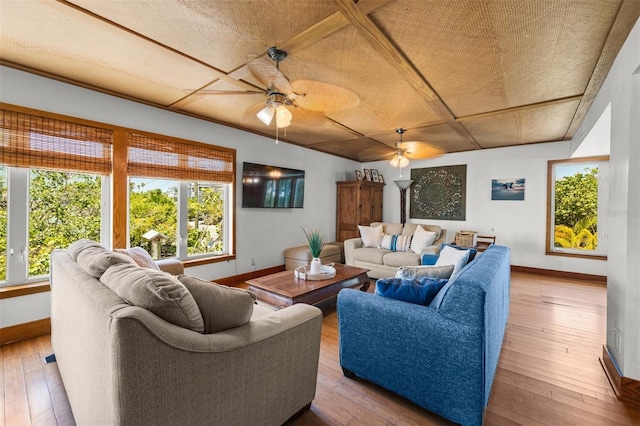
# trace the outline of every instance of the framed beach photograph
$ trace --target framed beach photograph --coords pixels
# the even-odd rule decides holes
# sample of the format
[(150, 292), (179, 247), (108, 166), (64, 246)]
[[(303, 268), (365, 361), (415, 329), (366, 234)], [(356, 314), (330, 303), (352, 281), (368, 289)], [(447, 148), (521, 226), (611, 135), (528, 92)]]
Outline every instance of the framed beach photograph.
[(359, 180), (363, 180), (363, 176), (362, 171), (358, 170), (355, 170), (356, 179)]
[(525, 178), (510, 178), (506, 179), (492, 179), (491, 190), (491, 200), (502, 200), (521, 201), (525, 199)]
[(364, 169), (364, 175), (366, 180), (368, 181), (372, 181), (372, 177), (371, 172), (369, 169)]
[(371, 169), (371, 173), (372, 179), (374, 182), (379, 182), (379, 175), (377, 169)]

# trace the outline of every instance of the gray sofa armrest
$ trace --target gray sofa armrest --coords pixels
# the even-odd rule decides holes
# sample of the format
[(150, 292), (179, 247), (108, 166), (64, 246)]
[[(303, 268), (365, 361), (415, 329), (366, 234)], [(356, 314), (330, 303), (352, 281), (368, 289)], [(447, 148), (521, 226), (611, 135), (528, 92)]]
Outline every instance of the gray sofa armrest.
[(113, 313), (112, 332), (112, 360), (114, 377), (111, 390), (117, 402), (115, 424), (166, 424), (282, 424), (293, 414), (311, 402), (315, 395), (321, 334), (322, 314), (320, 310), (308, 305), (298, 304), (257, 318), (240, 327), (209, 335), (200, 334), (168, 323), (143, 308), (128, 307)]
[(345, 264), (353, 266), (354, 264), (354, 253), (355, 249), (362, 247), (362, 238), (351, 238), (353, 239), (348, 239), (344, 241), (344, 250)]
[(439, 255), (439, 254), (441, 250), (441, 246), (439, 245), (432, 245), (425, 248), (425, 249), (421, 251), (420, 256), (421, 260), (423, 255)]
[(447, 243), (447, 230), (443, 228), (441, 230), (440, 238), (435, 241), (434, 241), (433, 245), (438, 246), (439, 246), (444, 243)]
[(170, 258), (166, 259), (157, 260), (156, 263), (162, 271), (167, 272), (173, 275), (178, 275), (184, 273), (184, 266), (182, 262), (177, 259)]

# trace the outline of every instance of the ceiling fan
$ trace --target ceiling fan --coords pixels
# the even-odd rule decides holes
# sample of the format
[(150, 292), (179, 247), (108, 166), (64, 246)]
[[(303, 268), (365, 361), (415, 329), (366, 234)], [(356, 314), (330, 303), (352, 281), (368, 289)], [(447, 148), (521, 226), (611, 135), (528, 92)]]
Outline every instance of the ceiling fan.
[(403, 141), (403, 135), (407, 130), (403, 128), (399, 128), (395, 130), (400, 136), (400, 140), (395, 145), (396, 151), (389, 163), (394, 167), (401, 168), (407, 167), (409, 164), (409, 159), (422, 159), (439, 157), (445, 154), (444, 150), (427, 142), (415, 141)]
[(189, 90), (188, 92), (199, 94), (226, 95), (232, 95), (245, 94), (250, 95), (261, 94), (267, 97), (265, 105), (256, 115), (265, 125), (270, 125), (274, 117), (276, 118), (276, 128), (288, 127), (291, 123), (292, 115), (287, 106), (299, 107), (306, 110), (320, 112), (339, 110), (356, 107), (360, 101), (359, 96), (351, 90), (332, 84), (314, 80), (302, 79), (290, 81), (279, 69), (279, 64), (287, 57), (287, 53), (283, 50), (272, 47), (267, 50), (268, 58), (262, 55), (249, 54), (248, 67), (252, 74), (267, 87), (265, 91), (244, 90), (240, 91), (210, 90)]

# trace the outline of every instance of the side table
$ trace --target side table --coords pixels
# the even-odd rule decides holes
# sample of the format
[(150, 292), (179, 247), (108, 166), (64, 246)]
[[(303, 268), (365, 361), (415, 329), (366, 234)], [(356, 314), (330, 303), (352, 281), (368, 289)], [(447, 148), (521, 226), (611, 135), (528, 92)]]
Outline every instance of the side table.
[(475, 247), (473, 247), (479, 251), (477, 252), (482, 252), (486, 250), (491, 244), (495, 244), (496, 238), (495, 236), (482, 236), (478, 235), (477, 238), (477, 243)]

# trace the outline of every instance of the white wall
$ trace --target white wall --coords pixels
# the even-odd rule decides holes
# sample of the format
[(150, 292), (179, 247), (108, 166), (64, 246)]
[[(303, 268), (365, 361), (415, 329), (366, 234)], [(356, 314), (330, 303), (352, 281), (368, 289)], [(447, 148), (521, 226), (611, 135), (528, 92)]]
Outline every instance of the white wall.
[[(547, 161), (570, 158), (570, 145), (568, 141), (447, 154), (437, 159), (421, 160), (412, 160), (408, 168), (403, 169), (401, 179), (409, 179), (411, 175), (410, 169), (451, 165), (467, 165), (466, 221), (441, 221), (410, 218), (409, 200), (407, 200), (407, 221), (438, 224), (447, 230), (447, 239), (452, 241), (456, 232), (462, 230), (476, 230), (481, 235), (495, 235), (497, 243), (511, 248), (511, 261), (512, 265), (599, 275), (606, 275), (606, 261), (545, 255), (547, 201)], [(362, 167), (376, 169), (385, 176), (384, 209), (383, 216), (385, 221), (400, 222), (400, 191), (392, 181), (398, 179), (399, 170), (392, 167), (386, 162), (371, 162)], [(491, 201), (491, 179), (525, 178), (525, 201)]]
[(605, 81), (572, 142), (572, 150), (577, 150), (581, 142), (581, 135), (587, 134), (596, 124), (602, 112), (611, 106), (611, 127), (610, 131), (611, 147), (610, 162), (609, 247), (607, 306), (607, 346), (624, 376), (640, 380), (640, 186), (640, 102), (640, 21), (638, 21), (624, 44)]
[[(242, 209), (241, 185), (237, 185), (235, 197), (236, 215), (236, 260), (189, 268), (188, 273), (207, 279), (219, 278), (284, 264), (283, 249), (304, 243), (302, 228), (318, 227), (332, 241), (335, 237), (336, 181), (353, 178), (353, 171), (360, 163), (306, 149), (282, 142), (276, 145), (272, 139), (220, 125), (95, 92), (8, 68), (0, 67), (0, 101), (7, 103), (181, 138), (237, 149), (237, 182), (241, 182), (242, 161), (292, 167), (306, 170), (304, 209)], [(0, 300), (0, 328), (48, 317), (50, 304), (41, 302), (49, 293), (14, 298)], [(252, 257), (256, 264), (255, 269), (251, 264)]]

